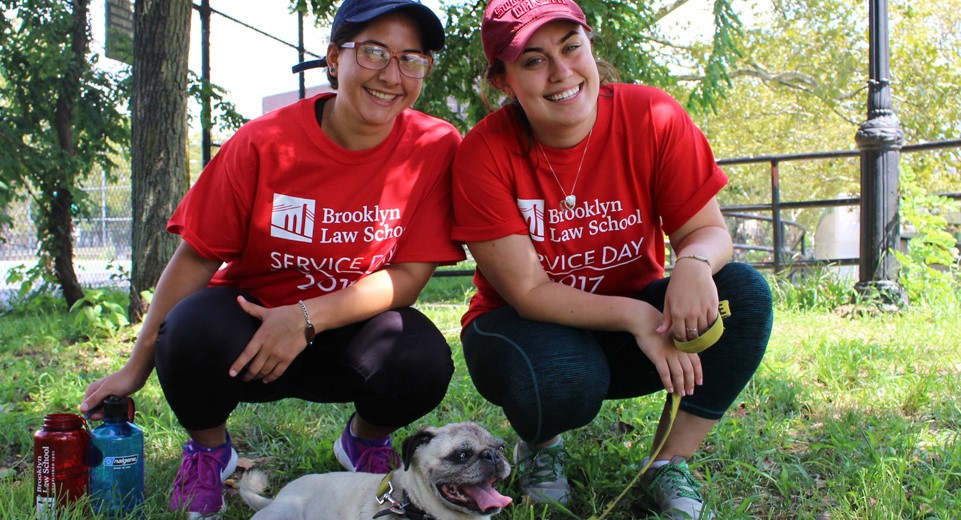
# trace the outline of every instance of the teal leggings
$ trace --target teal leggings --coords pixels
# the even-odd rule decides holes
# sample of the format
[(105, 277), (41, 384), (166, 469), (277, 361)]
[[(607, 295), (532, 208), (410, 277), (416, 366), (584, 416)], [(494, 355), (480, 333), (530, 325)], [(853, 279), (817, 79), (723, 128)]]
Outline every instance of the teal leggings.
[[(642, 396), (664, 389), (654, 366), (638, 347), (630, 333), (587, 330), (523, 319), (510, 307), (503, 307), (474, 319), (462, 332), (465, 360), (473, 382), (483, 397), (503, 409), (507, 418), (520, 437), (528, 443), (542, 443), (563, 432), (586, 425), (597, 415), (604, 400)], [(732, 316), (724, 320), (725, 332), (715, 345), (700, 354), (705, 383), (681, 402), (681, 409), (699, 417), (715, 420), (721, 418), (754, 374), (765, 352), (773, 322), (771, 294), (766, 281), (753, 267), (732, 262), (713, 276), (721, 300), (729, 300)], [(670, 277), (649, 284), (637, 297), (662, 310)]]

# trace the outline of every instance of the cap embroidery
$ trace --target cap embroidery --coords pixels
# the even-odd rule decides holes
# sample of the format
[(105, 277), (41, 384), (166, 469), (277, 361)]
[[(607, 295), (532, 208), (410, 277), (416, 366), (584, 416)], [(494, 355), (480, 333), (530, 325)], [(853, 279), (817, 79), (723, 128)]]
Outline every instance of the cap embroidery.
[(566, 4), (568, 0), (513, 0), (505, 3), (496, 7), (494, 13), (494, 18), (501, 18), (506, 12), (510, 11), (515, 18), (520, 18), (532, 10), (542, 5), (555, 4)]

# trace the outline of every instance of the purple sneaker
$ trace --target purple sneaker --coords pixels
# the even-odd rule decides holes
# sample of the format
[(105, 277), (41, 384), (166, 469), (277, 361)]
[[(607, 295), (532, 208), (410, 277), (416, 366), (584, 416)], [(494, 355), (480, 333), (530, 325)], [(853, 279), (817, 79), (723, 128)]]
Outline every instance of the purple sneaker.
[(385, 474), (401, 466), (401, 460), (399, 454), (393, 449), (391, 437), (372, 441), (357, 438), (350, 433), (350, 427), (353, 417), (352, 415), (341, 435), (335, 442), (333, 447), (336, 458), (341, 465), (346, 469), (353, 472), (361, 472)]
[(228, 432), (226, 444), (213, 448), (206, 448), (192, 441), (185, 444), (180, 467), (175, 478), (173, 493), (168, 505), (171, 510), (188, 510), (188, 519), (210, 518), (220, 513), (224, 509), (223, 482), (237, 469), (238, 453), (234, 450)]

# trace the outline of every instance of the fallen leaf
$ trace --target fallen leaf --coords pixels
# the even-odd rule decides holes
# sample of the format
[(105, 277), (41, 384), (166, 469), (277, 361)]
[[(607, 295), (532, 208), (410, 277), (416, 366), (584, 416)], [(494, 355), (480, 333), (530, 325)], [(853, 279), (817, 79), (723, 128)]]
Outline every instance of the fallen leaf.
[(239, 457), (237, 463), (237, 468), (246, 471), (253, 468), (257, 465), (253, 460), (246, 457)]

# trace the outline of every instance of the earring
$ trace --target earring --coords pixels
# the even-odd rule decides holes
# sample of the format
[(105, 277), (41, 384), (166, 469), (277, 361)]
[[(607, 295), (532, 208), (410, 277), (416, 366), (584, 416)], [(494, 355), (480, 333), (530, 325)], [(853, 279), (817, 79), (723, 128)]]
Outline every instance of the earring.
[(329, 65), (328, 70), (332, 75), (335, 74), (336, 74), (336, 67), (332, 66), (330, 66)]

